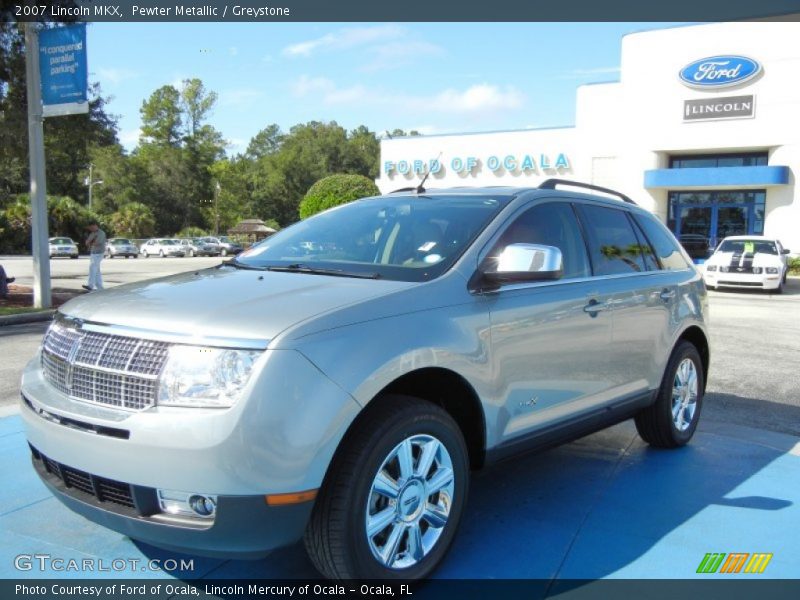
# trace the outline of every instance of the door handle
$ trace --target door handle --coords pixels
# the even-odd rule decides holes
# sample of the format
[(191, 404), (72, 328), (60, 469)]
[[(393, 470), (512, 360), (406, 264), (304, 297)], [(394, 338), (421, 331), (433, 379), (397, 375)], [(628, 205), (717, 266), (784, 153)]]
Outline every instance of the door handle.
[(665, 288), (659, 295), (660, 299), (666, 303), (670, 301), (675, 298), (676, 293), (674, 289), (670, 290)]
[(608, 310), (611, 307), (605, 302), (601, 303), (596, 299), (593, 298), (589, 300), (588, 304), (584, 306), (583, 310), (591, 316), (594, 317), (599, 312)]

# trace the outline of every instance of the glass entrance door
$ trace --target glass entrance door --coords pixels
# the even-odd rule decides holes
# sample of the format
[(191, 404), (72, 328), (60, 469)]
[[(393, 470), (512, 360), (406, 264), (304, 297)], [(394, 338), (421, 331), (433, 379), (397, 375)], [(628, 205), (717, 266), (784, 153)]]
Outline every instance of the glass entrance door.
[(763, 235), (763, 215), (765, 211), (766, 190), (755, 190), (735, 191), (721, 190), (719, 191), (670, 192), (668, 225), (692, 258), (701, 260), (707, 258), (720, 241), (729, 235)]
[(713, 234), (713, 226), (715, 222), (713, 206), (684, 206), (679, 209), (679, 220), (680, 226), (679, 239), (682, 245), (693, 259), (707, 257)]

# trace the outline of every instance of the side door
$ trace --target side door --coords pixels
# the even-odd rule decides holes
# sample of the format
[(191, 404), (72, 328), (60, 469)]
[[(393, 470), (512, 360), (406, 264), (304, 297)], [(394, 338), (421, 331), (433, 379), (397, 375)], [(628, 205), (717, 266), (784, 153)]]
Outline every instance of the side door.
[(642, 397), (657, 387), (661, 377), (663, 349), (669, 342), (669, 326), (671, 311), (677, 304), (677, 280), (659, 270), (653, 253), (628, 209), (592, 203), (578, 204), (580, 217), (589, 245), (589, 252), (595, 275), (599, 277), (603, 291), (609, 296), (609, 312), (612, 319), (611, 342), (607, 350), (609, 361), (608, 376), (613, 392), (613, 399)]
[(495, 439), (510, 443), (526, 434), (546, 429), (578, 413), (591, 410), (611, 385), (607, 375), (607, 349), (611, 336), (611, 315), (605, 310), (606, 298), (602, 296), (592, 276), (585, 243), (571, 201), (563, 199), (547, 199), (521, 210), (491, 245), (483, 264), (487, 265), (511, 243), (543, 244), (558, 247), (563, 255), (563, 276), (557, 281), (508, 284), (485, 296), (490, 315), (491, 360), (497, 397), (502, 404), (497, 413)]

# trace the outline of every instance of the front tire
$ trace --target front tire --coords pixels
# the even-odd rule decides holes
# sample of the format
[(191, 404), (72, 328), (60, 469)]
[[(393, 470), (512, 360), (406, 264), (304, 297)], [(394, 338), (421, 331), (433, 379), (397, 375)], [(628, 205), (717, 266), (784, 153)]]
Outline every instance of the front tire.
[(689, 442), (697, 427), (702, 406), (705, 385), (702, 361), (696, 347), (685, 339), (679, 343), (674, 350), (667, 366), (655, 403), (642, 411), (635, 417), (636, 428), (641, 438), (653, 447), (674, 448), (682, 446)]
[(393, 395), (375, 399), (378, 405), (367, 409), (368, 414), (351, 429), (331, 465), (316, 503), (305, 534), (305, 545), (312, 562), (323, 575), (331, 579), (420, 579), (426, 577), (444, 557), (453, 539), (462, 515), (468, 490), (469, 464), (466, 444), (458, 426), (446, 411), (431, 403), (414, 397)]

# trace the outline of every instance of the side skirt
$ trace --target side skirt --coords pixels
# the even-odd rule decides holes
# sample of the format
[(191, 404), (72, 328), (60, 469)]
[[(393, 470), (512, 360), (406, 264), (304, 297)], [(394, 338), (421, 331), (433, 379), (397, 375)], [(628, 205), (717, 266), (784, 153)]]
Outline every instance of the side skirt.
[(642, 409), (652, 404), (655, 400), (657, 391), (652, 390), (646, 393), (625, 397), (606, 406), (571, 420), (561, 422), (535, 431), (505, 442), (493, 448), (487, 450), (485, 464), (492, 464), (526, 452), (539, 451), (569, 442), (629, 419)]

